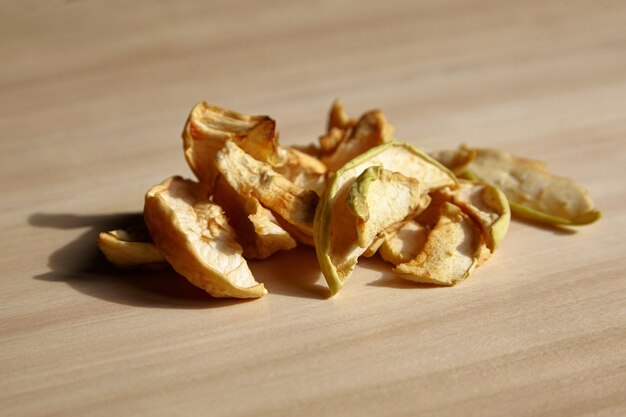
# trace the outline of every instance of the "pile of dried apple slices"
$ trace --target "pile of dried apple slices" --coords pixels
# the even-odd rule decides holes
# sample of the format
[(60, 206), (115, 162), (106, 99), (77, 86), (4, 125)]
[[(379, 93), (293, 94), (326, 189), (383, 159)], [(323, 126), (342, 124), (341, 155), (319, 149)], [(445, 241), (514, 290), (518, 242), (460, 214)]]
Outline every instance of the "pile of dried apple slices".
[(267, 294), (266, 288), (255, 280), (246, 259), (266, 259), (274, 253), (302, 244), (314, 246), (331, 295), (335, 295), (347, 281), (361, 256), (380, 255), (398, 276), (412, 281), (448, 286), (461, 282), (492, 255), (508, 231), (511, 214), (545, 224), (575, 226), (591, 223), (601, 218), (586, 190), (572, 180), (552, 174), (542, 162), (516, 157), (500, 150), (463, 147), (426, 154), (410, 145), (393, 139), (393, 128), (380, 110), (366, 112), (358, 119), (349, 118), (338, 100), (331, 107), (326, 131), (317, 144), (302, 148), (280, 146), (275, 121), (268, 116), (252, 116), (199, 102), (192, 110), (183, 129), (184, 156), (198, 181), (172, 176), (149, 190), (145, 195), (144, 224), (128, 229), (102, 232), (97, 243), (109, 261), (120, 268), (172, 268), (194, 285), (217, 297), (254, 298)]

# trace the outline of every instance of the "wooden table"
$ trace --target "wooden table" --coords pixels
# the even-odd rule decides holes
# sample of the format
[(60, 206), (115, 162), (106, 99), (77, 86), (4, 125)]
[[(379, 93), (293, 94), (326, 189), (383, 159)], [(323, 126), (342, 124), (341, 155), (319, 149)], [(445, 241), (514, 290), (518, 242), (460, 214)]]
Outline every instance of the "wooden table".
[[(4, 416), (271, 416), (445, 416), (626, 416), (626, 209), (626, 1), (387, 1), (383, 2), (201, 1), (31, 1), (3, 2), (0, 8), (0, 154), (1, 162), (0, 413)], [(396, 136), (425, 149), (452, 147), (460, 143), (497, 147), (548, 162), (553, 171), (585, 183), (605, 217), (598, 223), (570, 233), (514, 222), (499, 252), (465, 283), (453, 288), (421, 288), (397, 279), (380, 259), (363, 260), (341, 294), (330, 300), (312, 249), (298, 249), (250, 266), (271, 294), (249, 302), (212, 299), (171, 272), (121, 272), (106, 265), (94, 244), (97, 232), (123, 225), (141, 210), (146, 189), (172, 174), (192, 176), (182, 157), (180, 132), (189, 109), (200, 99), (253, 114), (269, 114), (277, 120), (283, 144), (307, 144), (323, 132), (328, 107), (335, 97), (341, 97), (352, 116), (378, 106), (396, 128)]]

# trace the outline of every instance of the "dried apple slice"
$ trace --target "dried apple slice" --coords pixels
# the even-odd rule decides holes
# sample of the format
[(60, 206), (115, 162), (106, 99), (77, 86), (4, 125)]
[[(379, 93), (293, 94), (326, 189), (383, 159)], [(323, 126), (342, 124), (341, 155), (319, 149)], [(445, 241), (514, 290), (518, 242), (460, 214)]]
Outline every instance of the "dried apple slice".
[(450, 203), (444, 203), (440, 209), (440, 218), (436, 225), (429, 233), (423, 248), (415, 258), (407, 262), (399, 264), (393, 270), (404, 278), (415, 282), (430, 283), (440, 285), (453, 285), (465, 279), (477, 265), (481, 251), (480, 231), (475, 226), (471, 218), (458, 207)]
[[(390, 142), (374, 148), (352, 160), (336, 172), (323, 195), (317, 208), (314, 225), (314, 235), (316, 251), (320, 266), (333, 296), (339, 291), (353, 270), (359, 255), (365, 251), (358, 243), (357, 219), (346, 203), (346, 197), (355, 180), (369, 167), (378, 166), (390, 171), (398, 172), (406, 177), (418, 179), (422, 195), (436, 188), (456, 185), (456, 177), (448, 170), (422, 152), (407, 144), (396, 142)], [(398, 207), (398, 210), (406, 210), (406, 207)]]
[(279, 152), (284, 154), (283, 161), (280, 165), (274, 166), (275, 170), (297, 185), (306, 190), (313, 190), (320, 196), (325, 188), (325, 175), (327, 171), (326, 167), (320, 160), (315, 157), (293, 148), (281, 148)]
[(265, 259), (280, 250), (287, 250), (296, 247), (296, 242), (285, 229), (280, 226), (271, 211), (265, 208), (253, 196), (243, 196), (237, 193), (221, 175), (216, 182), (213, 198), (216, 203), (222, 207), (228, 216), (228, 220), (235, 230), (237, 235), (237, 239), (243, 250), (243, 256), (247, 259)]
[(332, 105), (329, 114), (327, 126), (327, 132), (319, 138), (320, 146), (319, 151), (323, 154), (331, 154), (337, 147), (346, 134), (347, 131), (351, 129), (357, 124), (358, 120), (349, 118), (344, 109), (343, 105), (339, 99), (336, 99)]
[(242, 250), (235, 238), (235, 232), (229, 224), (221, 207), (211, 202), (203, 185), (177, 177), (171, 177), (148, 191), (145, 198), (144, 219), (156, 246), (175, 270), (196, 286), (202, 288), (214, 297), (254, 298), (262, 296), (267, 293), (263, 285), (256, 282), (242, 254)]
[(399, 224), (394, 230), (386, 231), (383, 235), (383, 241), (378, 251), (384, 260), (394, 265), (398, 265), (409, 261), (415, 258), (422, 250), (425, 244), (429, 229), (414, 220), (409, 220)]
[(419, 210), (422, 201), (419, 182), (412, 178), (406, 177), (398, 173), (392, 173), (377, 166), (368, 168), (349, 186), (344, 188), (338, 196), (331, 214), (331, 221), (330, 238), (332, 243), (331, 260), (336, 268), (336, 273), (341, 280), (345, 282), (354, 269), (359, 257), (372, 251), (374, 243), (378, 239), (378, 235), (387, 228), (403, 220)]
[(383, 233), (382, 233), (375, 237), (375, 238), (372, 242), (365, 250), (362, 254), (361, 256), (366, 257), (371, 257), (376, 254), (379, 249), (383, 243), (384, 242), (384, 238)]
[(342, 141), (346, 135), (346, 131), (338, 128), (333, 127), (325, 134), (319, 137), (320, 146), (317, 150), (321, 156), (327, 155), (331, 155)]
[(447, 200), (458, 206), (474, 220), (481, 228), (487, 248), (493, 253), (506, 234), (510, 223), (510, 208), (506, 197), (501, 190), (489, 184), (473, 183), (465, 181), (459, 181), (459, 188), (453, 189), (445, 188), (439, 191)]
[(313, 234), (313, 221), (315, 210), (319, 197), (314, 191), (306, 190), (290, 181), (282, 175), (278, 173), (268, 164), (259, 161), (253, 158), (231, 141), (227, 141), (225, 145), (216, 155), (216, 166), (228, 183), (241, 195), (250, 195), (259, 200), (262, 205), (276, 213), (286, 222), (300, 233), (295, 237), (306, 243), (311, 243)]
[(342, 102), (337, 98), (333, 103), (329, 112), (327, 127), (328, 132), (329, 131), (334, 128), (346, 130), (352, 127), (357, 124), (358, 120), (349, 118), (345, 110)]
[(98, 237), (98, 245), (108, 261), (120, 268), (131, 268), (144, 267), (152, 269), (161, 269), (167, 267), (167, 262), (165, 258), (153, 243), (147, 230), (143, 224), (141, 226), (104, 232), (100, 233)]
[(571, 179), (551, 174), (542, 162), (516, 157), (506, 152), (493, 149), (475, 149), (476, 156), (469, 167), (467, 177), (495, 185), (503, 191), (509, 201), (513, 214), (532, 220), (546, 223), (575, 226), (589, 224), (601, 218), (601, 212), (595, 209), (593, 202), (586, 189)]
[(365, 113), (354, 127), (346, 130), (343, 136), (332, 150), (331, 153), (324, 154), (319, 158), (328, 168), (329, 171), (335, 171), (340, 168), (346, 163), (364, 152), (374, 147), (391, 141), (393, 136), (393, 127), (386, 120), (381, 111), (376, 110)]
[(291, 235), (283, 228), (279, 224), (272, 212), (261, 205), (258, 200), (255, 199), (250, 201), (250, 205), (248, 218), (254, 227), (254, 231), (257, 237), (256, 244), (258, 259), (264, 259), (268, 257), (279, 250), (288, 250), (296, 247), (297, 243)]
[(215, 156), (227, 140), (233, 140), (254, 158), (272, 164), (279, 163), (278, 146), (278, 140), (275, 128), (275, 121), (267, 116), (252, 116), (208, 104), (202, 101), (192, 109), (186, 123), (182, 133), (185, 157), (192, 170), (200, 181), (212, 185), (217, 175), (214, 163)]
[(462, 146), (456, 149), (435, 151), (428, 154), (457, 175), (462, 175), (475, 158), (476, 156), (476, 151)]
[(346, 201), (347, 206), (356, 218), (357, 236), (357, 243), (362, 248), (366, 248), (371, 245), (377, 235), (386, 228), (404, 219), (408, 214), (416, 212), (421, 202), (421, 197), (419, 181), (396, 172), (392, 172), (384, 169), (380, 166), (371, 166), (366, 169), (357, 177), (348, 190)]

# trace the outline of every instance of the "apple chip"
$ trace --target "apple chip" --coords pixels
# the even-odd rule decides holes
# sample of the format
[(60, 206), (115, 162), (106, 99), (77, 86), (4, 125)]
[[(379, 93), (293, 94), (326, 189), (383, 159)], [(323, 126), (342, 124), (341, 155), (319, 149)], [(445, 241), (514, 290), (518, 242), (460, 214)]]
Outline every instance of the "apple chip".
[(429, 153), (429, 155), (456, 174), (457, 175), (463, 174), (476, 156), (476, 151), (462, 146), (457, 149), (447, 150), (441, 150)]
[(278, 221), (271, 211), (263, 207), (255, 198), (251, 203), (250, 213), (248, 217), (254, 228), (257, 238), (256, 242), (257, 254), (257, 259), (265, 259), (274, 253), (279, 250), (287, 250), (296, 247), (297, 243), (294, 239), (285, 229), (280, 226)]
[[(367, 169), (349, 186), (345, 187), (337, 197), (331, 215), (331, 227), (329, 231), (331, 244), (330, 260), (335, 268), (336, 276), (344, 283), (353, 271), (359, 257), (374, 250), (377, 239), (377, 235), (389, 227), (403, 220), (417, 211), (422, 200), (420, 194), (418, 181), (414, 179), (405, 177), (400, 174), (383, 171), (393, 175), (384, 175), (383, 179), (370, 180), (372, 169)], [(371, 185), (363, 186), (362, 183), (370, 181)], [(381, 167), (370, 167), (374, 169)]]
[(240, 146), (249, 154), (256, 159), (272, 164), (279, 163), (278, 146), (278, 140), (275, 130), (275, 121), (267, 116), (251, 116), (201, 102), (193, 108), (182, 132), (185, 158), (194, 173), (200, 181), (212, 185), (217, 175), (214, 163), (215, 155), (224, 145), (227, 140), (232, 140)]
[(329, 135), (334, 132), (335, 136), (342, 136), (339, 138), (333, 139), (336, 143), (324, 145), (324, 140), (320, 140), (324, 152), (319, 159), (327, 166), (329, 171), (335, 171), (340, 168), (346, 163), (366, 151), (381, 144), (386, 143), (391, 141), (393, 136), (393, 127), (386, 120), (382, 112), (375, 110), (365, 113), (352, 128), (348, 122), (346, 129), (336, 128), (331, 128)]
[(349, 118), (346, 113), (340, 100), (336, 99), (332, 105), (329, 114), (327, 126), (327, 132), (319, 138), (320, 145), (319, 150), (321, 154), (331, 154), (337, 147), (346, 134), (347, 131), (351, 129), (357, 124), (358, 120)]
[(333, 127), (324, 135), (320, 136), (319, 140), (320, 144), (319, 149), (317, 149), (318, 152), (322, 157), (326, 155), (332, 155), (332, 154), (344, 138), (346, 135), (346, 130), (341, 129), (339, 128)]
[(423, 249), (429, 230), (415, 220), (408, 220), (397, 225), (394, 229), (383, 232), (383, 240), (379, 249), (379, 253), (384, 260), (394, 265), (398, 265), (409, 261), (415, 258)]
[(277, 251), (290, 249), (296, 246), (296, 242), (285, 229), (280, 226), (271, 211), (265, 208), (253, 196), (243, 196), (237, 193), (221, 175), (217, 180), (213, 197), (215, 202), (221, 206), (227, 214), (229, 223), (235, 229), (238, 241), (243, 249), (243, 257), (249, 259), (265, 259)]
[[(385, 241), (386, 236), (391, 233), (395, 233), (398, 229), (404, 222), (399, 222), (390, 226), (381, 232), (377, 235), (369, 246), (365, 250), (361, 256), (369, 258), (375, 255)], [(422, 195), (422, 201), (420, 202), (420, 206), (427, 204)]]
[(282, 175), (276, 172), (269, 164), (261, 162), (253, 158), (231, 141), (227, 141), (225, 145), (216, 155), (216, 166), (228, 183), (241, 195), (250, 195), (255, 198), (265, 207), (271, 210), (286, 222), (299, 232), (295, 237), (305, 243), (312, 243), (313, 229), (313, 221), (315, 210), (319, 197), (314, 191), (306, 190), (290, 181)]
[(297, 149), (289, 148), (281, 148), (279, 152), (284, 154), (283, 158), (284, 162), (274, 167), (275, 170), (297, 185), (306, 190), (313, 190), (320, 196), (325, 188), (325, 175), (327, 171), (326, 167), (320, 160)]
[(329, 131), (335, 128), (337, 129), (346, 130), (353, 127), (357, 124), (358, 120), (349, 118), (346, 113), (342, 102), (337, 98), (333, 103), (330, 110), (328, 120), (327, 126), (327, 130)]
[(242, 254), (242, 247), (236, 242), (235, 232), (229, 224), (221, 207), (211, 202), (204, 185), (177, 177), (170, 177), (147, 192), (144, 209), (144, 219), (156, 246), (175, 270), (196, 286), (202, 288), (214, 297), (254, 298), (262, 296), (267, 293), (263, 285), (256, 282)]
[(371, 245), (377, 235), (386, 228), (404, 219), (408, 214), (415, 213), (420, 206), (421, 198), (419, 183), (416, 179), (408, 177), (396, 172), (388, 171), (379, 166), (371, 166), (364, 170), (354, 181), (348, 190), (346, 201), (347, 206), (356, 218), (357, 234), (357, 243), (362, 249)]
[(470, 165), (467, 174), (468, 178), (475, 179), (492, 184), (501, 189), (508, 199), (513, 213), (519, 216), (535, 221), (553, 224), (568, 225), (583, 225), (591, 223), (601, 218), (601, 212), (594, 209), (594, 204), (586, 189), (571, 179), (555, 175), (549, 172), (544, 163), (527, 159), (516, 157), (506, 152), (492, 149), (475, 149), (476, 156)]
[(376, 254), (379, 249), (383, 243), (384, 241), (384, 232), (382, 232), (378, 235), (377, 235), (370, 245), (368, 246), (361, 256), (366, 257), (371, 257)]
[(507, 200), (504, 194), (497, 188), (492, 185), (459, 181), (459, 187), (455, 189), (445, 188), (439, 191), (446, 199), (461, 208), (464, 212), (470, 216), (481, 229), (487, 248), (493, 253), (508, 231), (510, 220), (510, 208)]
[(399, 264), (394, 268), (394, 272), (401, 274), (403, 278), (417, 282), (430, 283), (440, 285), (453, 285), (465, 279), (477, 265), (481, 252), (481, 245), (480, 232), (474, 224), (471, 218), (458, 207), (450, 203), (444, 203), (440, 209), (440, 218), (436, 225), (429, 233), (422, 249), (415, 258), (407, 262)]
[[(344, 284), (356, 264), (358, 258), (368, 246), (362, 239), (359, 245), (358, 221), (364, 221), (355, 215), (356, 204), (352, 203), (352, 210), (346, 200), (355, 181), (368, 168), (378, 166), (386, 170), (398, 172), (404, 176), (415, 179), (419, 182), (420, 192), (423, 195), (436, 188), (456, 185), (455, 175), (425, 154), (409, 145), (397, 142), (390, 142), (372, 149), (354, 159), (337, 171), (329, 184), (318, 205), (315, 217), (314, 234), (316, 251), (320, 265), (332, 294), (336, 294)], [(377, 233), (394, 223), (402, 220), (418, 207), (420, 198), (417, 205), (413, 206), (397, 204), (395, 217), (390, 222), (380, 221)], [(384, 194), (379, 194), (380, 204), (394, 203)], [(380, 209), (375, 204), (368, 208), (370, 216)], [(416, 201), (404, 196), (401, 202)], [(367, 229), (363, 228), (360, 233), (364, 236)], [(371, 230), (367, 235), (372, 236)], [(399, 190), (391, 186), (390, 189)]]
[(121, 229), (100, 233), (98, 237), (98, 245), (108, 261), (120, 268), (131, 268), (144, 267), (152, 269), (161, 269), (167, 267), (167, 261), (152, 241), (145, 225), (125, 229)]
[(479, 183), (475, 184), (461, 179), (457, 188), (444, 187), (430, 192), (431, 200), (430, 205), (414, 219), (428, 230), (432, 230), (440, 220), (442, 207), (447, 203), (452, 203), (464, 211), (474, 222), (481, 232), (481, 244), (478, 259), (478, 265), (484, 263), (491, 255), (506, 234), (510, 221), (510, 211), (508, 203), (502, 192), (495, 187)]

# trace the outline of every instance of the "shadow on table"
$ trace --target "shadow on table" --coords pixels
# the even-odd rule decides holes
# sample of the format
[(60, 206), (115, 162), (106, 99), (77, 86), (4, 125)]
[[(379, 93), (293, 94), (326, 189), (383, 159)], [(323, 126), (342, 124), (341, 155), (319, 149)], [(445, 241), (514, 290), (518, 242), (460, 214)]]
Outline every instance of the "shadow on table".
[[(102, 231), (125, 228), (143, 222), (141, 213), (131, 213), (83, 216), (84, 215), (35, 213), (30, 216), (28, 220), (31, 225), (37, 227), (64, 229), (87, 228), (87, 231), (71, 242), (53, 252), (48, 259), (49, 272), (35, 276), (38, 280), (64, 282), (80, 292), (94, 297), (117, 303), (136, 306), (160, 308), (204, 308), (221, 307), (244, 303), (253, 300), (221, 299), (212, 297), (202, 290), (194, 286), (170, 268), (161, 271), (143, 270), (122, 270), (108, 263), (96, 244), (98, 234)], [(315, 253), (307, 248), (299, 248), (292, 251), (277, 254), (268, 260), (251, 262), (250, 267), (258, 281), (263, 282), (271, 293), (289, 296), (321, 299), (327, 297), (325, 288), (315, 284), (320, 276), (319, 269), (316, 265)]]
[(329, 291), (324, 282), (321, 286), (318, 282), (323, 280), (314, 248), (307, 246), (299, 246), (292, 250), (277, 252), (267, 259), (258, 261), (248, 261), (249, 266), (257, 281), (264, 283), (270, 294), (278, 294), (302, 298), (325, 299), (329, 297)]

